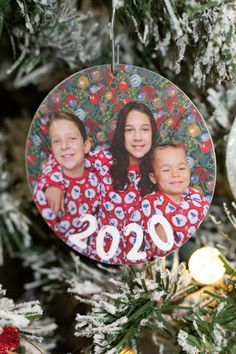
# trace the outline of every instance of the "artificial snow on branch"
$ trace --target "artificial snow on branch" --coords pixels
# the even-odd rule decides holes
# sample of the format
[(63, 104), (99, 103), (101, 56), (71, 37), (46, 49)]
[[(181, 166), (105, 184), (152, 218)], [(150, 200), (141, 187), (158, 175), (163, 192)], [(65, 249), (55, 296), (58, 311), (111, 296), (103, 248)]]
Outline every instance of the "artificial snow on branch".
[[(90, 61), (99, 56), (105, 42), (108, 38), (107, 29), (103, 21), (99, 21), (91, 11), (84, 13), (80, 13), (77, 9), (77, 1), (73, 0), (65, 0), (61, 1), (53, 0), (45, 1), (41, 2), (34, 0), (30, 4), (22, 0), (17, 0), (16, 5), (10, 4), (5, 13), (4, 23), (8, 30), (11, 42), (14, 44), (15, 52), (20, 53), (17, 59), (8, 70), (8, 75), (17, 69), (17, 74), (13, 85), (18, 88), (26, 85), (30, 83), (38, 83), (42, 76), (50, 73), (58, 62), (63, 62), (73, 70), (83, 63)], [(16, 19), (11, 22), (9, 14)], [(17, 25), (14, 25), (15, 21)]]
[(107, 281), (111, 276), (115, 279), (120, 279), (120, 274), (119, 269), (114, 269), (100, 265), (92, 267), (88, 265), (77, 255), (73, 254), (73, 253), (67, 256), (58, 250), (56, 251), (54, 247), (44, 252), (44, 257), (42, 257), (42, 250), (39, 248), (34, 249), (33, 247), (22, 255), (23, 265), (31, 269), (34, 277), (34, 280), (25, 284), (25, 289), (28, 291), (32, 291), (37, 292), (40, 288), (42, 299), (43, 297), (47, 303), (57, 294), (65, 293), (67, 292), (72, 295), (78, 300), (89, 303), (92, 295), (101, 293), (102, 291), (111, 290), (114, 286), (108, 283)]
[(110, 281), (115, 287), (112, 292), (103, 292), (93, 296), (90, 302), (92, 307), (91, 312), (85, 315), (78, 314), (76, 318), (77, 322), (75, 336), (85, 336), (93, 338), (93, 353), (117, 353), (131, 344), (136, 340), (136, 347), (139, 348), (139, 342), (143, 332), (147, 330), (165, 332), (172, 338), (176, 338), (176, 330), (170, 318), (170, 314), (176, 312), (177, 319), (178, 303), (189, 293), (197, 288), (191, 282), (191, 277), (183, 264), (178, 265), (175, 261), (171, 270), (165, 268), (165, 261), (162, 259), (151, 265), (148, 265), (139, 270), (134, 267), (129, 268), (125, 267), (124, 275), (119, 281), (110, 279)]
[(19, 201), (14, 198), (8, 191), (8, 174), (5, 168), (5, 162), (3, 149), (4, 137), (0, 132), (0, 145), (1, 149), (0, 156), (0, 265), (2, 265), (4, 261), (4, 251), (9, 253), (11, 256), (16, 255), (30, 247), (31, 237), (29, 233), (29, 228), (30, 222), (28, 218), (20, 211), (20, 205)]
[(216, 80), (219, 82), (226, 81), (235, 80), (236, 76), (236, 66), (235, 62), (236, 50), (236, 11), (235, 2), (227, 0), (211, 1), (202, 1), (201, 3), (194, 1), (181, 1), (175, 2), (167, 0), (158, 3), (154, 0), (141, 3), (134, 0), (126, 2), (120, 11), (124, 11), (124, 15), (131, 19), (134, 24), (134, 28), (141, 43), (150, 49), (154, 63), (156, 56), (160, 54), (162, 57), (163, 68), (168, 68), (176, 74), (180, 74), (182, 66), (188, 62), (188, 69), (190, 72), (190, 81), (194, 82), (199, 86), (204, 86)]
[[(20, 347), (25, 348), (27, 347), (28, 349), (27, 353), (35, 353), (35, 348), (37, 348), (38, 343), (42, 342), (44, 338), (43, 337), (53, 333), (57, 326), (51, 319), (47, 318), (40, 320), (42, 316), (43, 312), (38, 300), (32, 301), (24, 302), (16, 304), (12, 299), (5, 297), (6, 291), (3, 289), (1, 283), (0, 285), (0, 332), (6, 328), (17, 328), (20, 336)], [(50, 346), (43, 345), (44, 349), (47, 347), (52, 349), (55, 345), (55, 341), (53, 346), (49, 345)], [(45, 354), (50, 352), (44, 351)]]

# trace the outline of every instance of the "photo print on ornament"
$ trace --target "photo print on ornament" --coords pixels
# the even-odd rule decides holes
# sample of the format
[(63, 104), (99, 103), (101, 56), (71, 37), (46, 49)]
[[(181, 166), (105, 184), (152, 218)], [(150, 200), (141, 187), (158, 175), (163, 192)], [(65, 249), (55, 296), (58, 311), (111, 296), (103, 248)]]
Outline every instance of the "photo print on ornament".
[(53, 89), (43, 101), (36, 112), (28, 134), (26, 152), (28, 181), (37, 207), (43, 218), (57, 236), (76, 251), (96, 261), (113, 265), (146, 263), (169, 254), (181, 246), (195, 233), (208, 211), (214, 191), (216, 169), (214, 148), (206, 123), (193, 103), (178, 87), (158, 74), (143, 68), (130, 65), (118, 65), (116, 75), (112, 75), (110, 65), (102, 65), (83, 70), (70, 76)]

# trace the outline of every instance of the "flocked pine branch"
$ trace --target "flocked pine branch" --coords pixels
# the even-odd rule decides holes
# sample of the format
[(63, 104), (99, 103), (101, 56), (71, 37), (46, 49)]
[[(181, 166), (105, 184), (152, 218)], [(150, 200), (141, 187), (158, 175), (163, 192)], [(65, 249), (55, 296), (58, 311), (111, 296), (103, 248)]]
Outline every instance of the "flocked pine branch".
[[(223, 204), (225, 212), (229, 220), (235, 229), (236, 229), (236, 215), (231, 212), (227, 206), (227, 204), (225, 203)], [(236, 203), (234, 202), (232, 202), (232, 206), (234, 209), (235, 211), (236, 209)]]
[[(20, 348), (25, 349), (27, 353), (32, 354), (41, 352), (41, 354), (44, 349), (43, 353), (50, 353), (46, 350), (53, 348), (55, 345), (55, 341), (51, 338), (48, 344), (46, 339), (43, 344), (41, 343), (46, 337), (53, 333), (56, 328), (56, 324), (49, 318), (45, 318), (41, 320), (43, 312), (38, 300), (19, 303), (16, 304), (12, 299), (5, 297), (6, 291), (2, 289), (2, 285), (0, 283), (0, 328), (1, 330), (7, 327), (14, 328), (18, 331), (20, 338)], [(41, 344), (39, 349), (39, 343)]]
[(213, 107), (213, 113), (208, 123), (210, 125), (216, 123), (220, 124), (220, 126), (228, 130), (230, 129), (232, 119), (235, 117), (236, 97), (236, 87), (233, 85), (229, 85), (229, 87), (222, 85), (215, 89), (212, 88), (208, 89), (208, 94), (207, 99)]
[(154, 342), (160, 346), (163, 338), (167, 338), (180, 347), (178, 352), (194, 354), (209, 353), (233, 354), (235, 349), (236, 341), (233, 330), (236, 323), (236, 282), (235, 273), (224, 258), (227, 273), (221, 284), (209, 288), (194, 282), (184, 264), (177, 265), (174, 263), (171, 270), (164, 268), (164, 260), (151, 265), (146, 266), (139, 270), (134, 268), (125, 267), (122, 280), (109, 279), (115, 287), (112, 291), (104, 291), (85, 301), (91, 305), (91, 311), (85, 315), (77, 314), (76, 336), (86, 336), (93, 339), (93, 346), (91, 352), (99, 354), (112, 354), (119, 353), (122, 349), (134, 345), (137, 353), (141, 353), (140, 348), (140, 339), (145, 332), (153, 333)]
[[(131, 345), (135, 340), (137, 351), (140, 353), (139, 349), (140, 339), (145, 330), (153, 331), (157, 331), (162, 334), (166, 334), (171, 338), (176, 338), (177, 334), (174, 322), (178, 323), (177, 316), (179, 308), (178, 304), (188, 293), (194, 291), (197, 287), (192, 285), (190, 276), (183, 263), (179, 265), (174, 264), (173, 268), (169, 270), (164, 267), (164, 260), (160, 260), (139, 270), (134, 267), (129, 268), (125, 267), (124, 277), (120, 281), (112, 279), (109, 280), (116, 288), (111, 292), (106, 291), (93, 296), (89, 302), (92, 308), (91, 312), (85, 315), (78, 314), (76, 318), (77, 322), (75, 336), (93, 337), (93, 347), (92, 352), (98, 354), (107, 353), (117, 353), (127, 346)], [(192, 309), (184, 305), (184, 310), (188, 312)], [(176, 313), (176, 318), (173, 322), (173, 313)]]
[(124, 3), (122, 14), (132, 21), (139, 40), (143, 46), (149, 48), (154, 65), (155, 59), (160, 54), (163, 68), (168, 68), (176, 74), (180, 73), (182, 65), (188, 61), (188, 69), (190, 72), (190, 80), (197, 83), (198, 86), (204, 86), (207, 82), (229, 80), (236, 78), (236, 66), (235, 62), (236, 48), (236, 9), (234, 0), (221, 0), (209, 1), (205, 0), (200, 2), (190, 0), (186, 1), (175, 1), (165, 0), (158, 2), (154, 0), (139, 2), (131, 0)]
[[(23, 261), (23, 265), (31, 269), (33, 274), (34, 280), (25, 284), (25, 290), (36, 292), (39, 288), (42, 296), (45, 295), (48, 303), (56, 294), (66, 293), (67, 292), (74, 295), (78, 300), (83, 299), (84, 302), (93, 295), (101, 292), (109, 288), (109, 284), (107, 282), (108, 277), (119, 278), (120, 274), (118, 269), (106, 268), (98, 264), (96, 268), (96, 265), (90, 266), (80, 259), (78, 255), (73, 254), (67, 256), (58, 250), (56, 251), (54, 247), (46, 251), (38, 248), (32, 248), (22, 255)], [(42, 252), (44, 253), (44, 257), (42, 257)]]
[(222, 213), (222, 206), (211, 205), (211, 211), (209, 217), (212, 222), (205, 223), (205, 230), (204, 228), (199, 236), (195, 238), (196, 244), (199, 247), (206, 244), (210, 246), (218, 248), (222, 253), (228, 260), (233, 261), (235, 257), (236, 252), (235, 231), (236, 225), (235, 221), (236, 221), (235, 213), (236, 207), (235, 202), (232, 202), (233, 211), (224, 201), (223, 208), (225, 213)]
[(235, 329), (236, 325), (236, 272), (222, 256), (220, 257), (224, 264), (229, 277), (224, 278), (224, 283), (214, 287), (214, 290), (206, 290), (202, 292), (208, 297), (208, 301), (204, 304), (200, 304), (192, 314), (185, 319), (185, 325), (180, 330), (178, 334), (178, 343), (185, 353), (196, 354), (206, 353), (213, 354), (231, 354), (235, 353), (236, 347)]
[(81, 64), (92, 60), (100, 55), (105, 41), (105, 36), (108, 40), (107, 28), (102, 20), (98, 21), (92, 12), (80, 13), (77, 9), (77, 2), (74, 0), (55, 0), (41, 1), (33, 0), (29, 1), (19, 0), (8, 3), (3, 2), (0, 8), (0, 12), (3, 26), (5, 26), (10, 37), (16, 59), (14, 63), (8, 70), (8, 75), (17, 69), (17, 75), (14, 82), (15, 87), (19, 87), (24, 86), (30, 83), (37, 83), (41, 77), (49, 74), (58, 62), (64, 62), (71, 69), (78, 68)]
[[(162, 66), (178, 74), (182, 71), (182, 66), (188, 62), (188, 68), (190, 80), (200, 86), (213, 81), (229, 81), (236, 78), (236, 66), (235, 62), (236, 48), (236, 9), (234, 0), (195, 1), (175, 1), (165, 0), (158, 2), (154, 0), (140, 2), (130, 0), (121, 3), (117, 11), (121, 20), (120, 32), (126, 32), (128, 22), (132, 43), (133, 33), (135, 31), (140, 42), (139, 50), (141, 54), (147, 50), (141, 46), (148, 48), (150, 52), (150, 67), (155, 68), (155, 58), (160, 55)], [(104, 8), (101, 6), (98, 20), (90, 13), (79, 13), (76, 7), (76, 2), (67, 0), (41, 2), (34, 0), (27, 2), (20, 0), (7, 5), (4, 0), (0, 13), (0, 23), (8, 29), (17, 59), (11, 68), (9, 72), (17, 68), (17, 77), (14, 84), (19, 87), (28, 83), (36, 82), (41, 77), (51, 72), (57, 60), (64, 62), (71, 68), (77, 68), (80, 63), (87, 63), (98, 58), (104, 45), (104, 38), (108, 39), (108, 21), (104, 21)], [(16, 19), (17, 25), (13, 25), (12, 16)], [(136, 42), (134, 48), (138, 47)]]
[(19, 201), (14, 198), (10, 193), (8, 189), (8, 173), (6, 170), (6, 165), (4, 157), (4, 152), (3, 150), (4, 138), (2, 134), (0, 136), (0, 145), (1, 149), (0, 158), (0, 265), (3, 264), (4, 258), (4, 251), (9, 253), (12, 256), (20, 253), (27, 249), (30, 245), (31, 238), (29, 232), (29, 226), (30, 222), (26, 216), (22, 213), (20, 209), (20, 205)]

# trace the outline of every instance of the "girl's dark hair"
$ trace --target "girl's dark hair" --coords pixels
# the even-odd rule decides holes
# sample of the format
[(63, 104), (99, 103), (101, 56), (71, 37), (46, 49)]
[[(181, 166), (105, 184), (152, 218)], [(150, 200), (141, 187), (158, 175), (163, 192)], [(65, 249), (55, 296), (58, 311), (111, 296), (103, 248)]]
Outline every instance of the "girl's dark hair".
[(83, 123), (78, 117), (71, 113), (64, 111), (58, 111), (56, 112), (51, 114), (50, 119), (48, 123), (48, 128), (50, 128), (53, 123), (60, 120), (67, 120), (73, 122), (77, 127), (80, 132), (81, 135), (84, 142), (87, 140), (87, 135), (84, 124)]
[(129, 113), (134, 110), (144, 113), (149, 117), (152, 131), (152, 142), (150, 150), (144, 156), (141, 161), (140, 165), (141, 179), (139, 183), (139, 187), (141, 190), (141, 195), (143, 196), (150, 193), (154, 190), (154, 185), (151, 181), (149, 177), (149, 173), (151, 172), (151, 156), (154, 148), (156, 144), (157, 136), (157, 132), (156, 123), (152, 113), (150, 109), (144, 104), (136, 101), (133, 101), (126, 104), (120, 111), (118, 115), (117, 122), (113, 137), (111, 144), (110, 151), (113, 156), (113, 163), (110, 169), (111, 175), (112, 176), (114, 189), (117, 191), (122, 190), (129, 184), (128, 174), (129, 156), (127, 151), (125, 148), (125, 144), (124, 131), (126, 119)]

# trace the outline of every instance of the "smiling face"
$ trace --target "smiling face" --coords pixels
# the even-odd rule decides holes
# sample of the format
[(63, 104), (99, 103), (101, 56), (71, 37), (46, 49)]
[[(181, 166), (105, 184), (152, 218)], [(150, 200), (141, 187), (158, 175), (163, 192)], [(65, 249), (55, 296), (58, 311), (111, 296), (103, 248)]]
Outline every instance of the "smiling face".
[(78, 128), (75, 123), (69, 120), (65, 119), (62, 119), (55, 121), (50, 125), (49, 132), (49, 136), (50, 138), (52, 151), (57, 161), (60, 165), (64, 174), (69, 177), (81, 177), (84, 172), (84, 155), (89, 152), (91, 145), (89, 140), (84, 141)]
[(159, 189), (177, 203), (181, 201), (182, 194), (185, 189), (189, 186), (190, 182), (190, 172), (187, 161), (185, 152), (182, 148), (178, 147), (173, 147), (169, 147), (161, 148), (156, 148), (152, 164), (153, 168), (153, 173), (150, 174), (150, 178), (152, 182), (158, 185)]
[(127, 150), (129, 157), (129, 165), (139, 165), (142, 159), (147, 152), (151, 149), (152, 141), (152, 129), (150, 119), (148, 115), (144, 113), (140, 112), (136, 110), (133, 110), (128, 113), (125, 123), (124, 130), (125, 149)]

